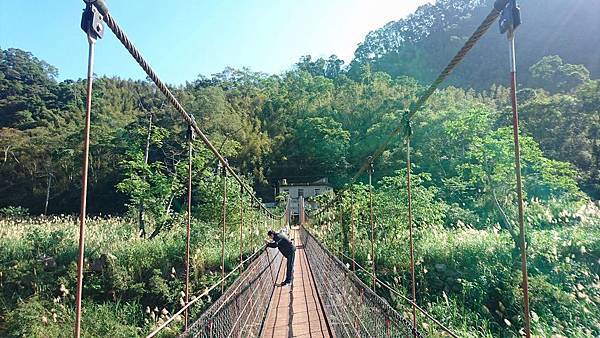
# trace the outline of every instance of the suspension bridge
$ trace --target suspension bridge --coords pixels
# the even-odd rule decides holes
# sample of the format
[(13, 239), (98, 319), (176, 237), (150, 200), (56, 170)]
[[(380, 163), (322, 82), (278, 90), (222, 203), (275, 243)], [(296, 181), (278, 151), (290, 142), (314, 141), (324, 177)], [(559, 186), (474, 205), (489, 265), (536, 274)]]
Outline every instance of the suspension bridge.
[[(180, 309), (154, 329), (147, 337), (160, 336), (183, 317), (181, 337), (421, 337), (426, 335), (418, 321), (426, 320), (434, 326), (426, 331), (445, 336), (458, 336), (443, 324), (443, 318), (435, 318), (418, 304), (416, 290), (412, 216), (410, 186), (411, 163), (410, 158), (411, 117), (424, 107), (427, 101), (500, 16), (501, 33), (507, 33), (511, 60), (510, 77), (512, 96), (516, 188), (519, 200), (519, 220), (521, 246), (524, 334), (530, 336), (527, 266), (523, 219), (523, 203), (520, 172), (519, 142), (514, 43), (514, 31), (520, 23), (519, 9), (514, 0), (497, 0), (488, 15), (435, 80), (405, 112), (404, 117), (373, 153), (362, 164), (350, 183), (354, 183), (367, 172), (370, 204), (371, 252), (370, 267), (364, 267), (356, 261), (354, 239), (355, 228), (353, 210), (349, 211), (352, 219), (350, 252), (332, 252), (315, 235), (311, 229), (320, 227), (328, 221), (326, 215), (334, 210), (341, 210), (339, 203), (345, 189), (338, 191), (335, 198), (314, 213), (307, 215), (302, 200), (298, 224), (292, 224), (289, 201), (283, 214), (277, 215), (266, 209), (249, 187), (230, 165), (147, 62), (113, 17), (103, 0), (86, 0), (81, 26), (87, 36), (89, 47), (87, 82), (86, 121), (84, 131), (84, 147), (78, 267), (77, 275), (75, 337), (81, 336), (81, 321), (88, 167), (90, 138), (94, 52), (97, 40), (104, 36), (105, 23), (177, 111), (188, 128), (187, 144), (191, 155), (194, 137), (199, 137), (201, 141), (214, 155), (222, 166), (225, 183), (230, 176), (238, 184), (242, 193), (250, 196), (253, 206), (260, 208), (273, 227), (278, 220), (279, 227), (288, 233), (297, 248), (293, 282), (290, 286), (278, 286), (285, 273), (285, 260), (279, 250), (263, 247), (244, 259), (242, 232), (244, 225), (244, 206), (240, 211), (240, 260), (237, 266), (226, 273), (224, 266), (224, 240), (227, 215), (227, 184), (224, 183), (222, 224), (221, 277), (218, 282), (200, 292), (189, 288), (192, 160), (188, 162), (187, 211), (187, 239), (185, 257), (185, 300)], [(411, 292), (408, 297), (389, 283), (378, 278), (375, 254), (373, 203), (371, 195), (373, 164), (399, 135), (405, 138), (406, 149)], [(221, 289), (220, 296), (197, 318), (191, 318), (190, 310), (217, 288)], [(400, 299), (413, 311), (409, 314), (402, 314), (386, 300), (385, 295)], [(249, 221), (247, 227), (259, 227), (256, 223)], [(368, 286), (359, 276), (366, 276)]]

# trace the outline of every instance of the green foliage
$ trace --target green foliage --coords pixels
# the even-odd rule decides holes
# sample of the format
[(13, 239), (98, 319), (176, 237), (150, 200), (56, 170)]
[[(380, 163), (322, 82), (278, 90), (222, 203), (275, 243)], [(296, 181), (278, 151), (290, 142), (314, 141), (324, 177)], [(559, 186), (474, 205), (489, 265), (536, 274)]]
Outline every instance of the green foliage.
[(538, 92), (536, 96), (525, 102), (521, 109), (524, 129), (538, 141), (546, 157), (570, 162), (574, 164), (578, 170), (578, 182), (584, 191), (597, 200), (599, 194), (598, 185), (600, 174), (600, 170), (597, 159), (600, 158), (600, 149), (597, 145), (600, 139), (599, 127), (600, 123), (600, 81), (590, 81), (570, 93), (562, 93), (551, 95)]
[[(402, 113), (414, 99), (420, 89), (415, 80), (407, 77), (393, 77), (365, 64), (356, 80), (338, 67), (338, 59), (314, 60), (304, 57), (294, 69), (276, 77), (244, 70), (228, 69), (209, 78), (204, 77), (175, 90), (188, 110), (196, 113), (196, 119), (213, 142), (241, 172), (251, 177), (263, 196), (270, 199), (270, 186), (283, 177), (294, 181), (311, 181), (327, 175), (336, 186), (344, 185), (361, 162), (376, 149), (390, 131), (400, 123)], [(157, 210), (147, 212), (160, 223), (169, 224), (168, 211), (176, 211), (184, 203), (180, 188), (186, 160), (185, 129), (171, 114), (170, 109), (147, 82), (99, 78), (95, 85), (90, 198), (98, 202), (90, 204), (91, 212), (124, 212), (127, 201), (131, 210), (138, 209), (144, 199)], [(56, 94), (39, 99), (54, 109), (52, 114), (40, 113), (47, 108), (41, 107), (30, 127), (13, 123), (0, 130), (0, 146), (6, 158), (0, 167), (0, 206), (21, 205), (35, 214), (44, 209), (47, 192), (49, 213), (75, 212), (78, 206), (81, 166), (81, 119), (85, 85), (84, 81), (55, 83), (50, 67), (23, 51), (11, 50), (8, 54), (20, 56), (3, 59), (5, 72), (13, 68), (36, 73), (34, 82), (21, 83), (22, 76), (3, 75), (5, 86), (13, 88), (19, 100), (29, 100), (26, 94), (17, 91), (34, 84)], [(433, 96), (427, 109), (413, 117), (413, 138), (414, 158), (421, 172), (432, 173), (432, 184), (450, 184), (453, 188), (441, 192), (449, 204), (463, 203), (466, 198), (457, 177), (456, 168), (467, 161), (466, 154), (472, 142), (507, 123), (508, 90), (494, 85), (490, 91), (481, 93), (450, 87)], [(566, 93), (550, 94), (532, 88), (522, 103), (523, 129), (540, 144), (545, 158), (573, 163), (578, 170), (577, 183), (591, 196), (597, 196), (599, 176), (598, 163), (598, 81), (589, 80)], [(375, 179), (391, 175), (404, 164), (404, 146), (395, 138), (376, 165)], [(214, 159), (196, 145), (199, 158), (195, 162), (204, 176), (214, 168)], [(151, 133), (147, 166), (145, 152), (148, 129)], [(0, 105), (3, 114), (9, 116), (9, 105)]]
[[(14, 311), (10, 313), (7, 319), (8, 324), (5, 333), (9, 337), (71, 337), (74, 324), (75, 311), (73, 307), (42, 300), (38, 297), (33, 297), (21, 303)], [(84, 302), (85, 314), (82, 320), (82, 335), (97, 337), (134, 337), (141, 336), (143, 332), (144, 319), (138, 305), (134, 303), (98, 304)]]
[[(512, 134), (512, 128), (501, 128), (481, 138), (475, 138), (466, 155), (467, 163), (459, 166), (462, 176), (468, 183), (466, 189), (477, 190), (479, 194), (472, 194), (475, 196), (474, 203), (480, 206), (479, 210), (495, 210), (494, 204), (499, 201), (502, 207), (515, 204), (514, 185), (510, 182), (514, 181), (514, 162)], [(540, 149), (531, 137), (522, 136), (520, 140), (522, 160), (521, 167), (525, 177), (523, 182), (526, 194), (543, 200), (547, 200), (553, 197), (567, 200), (579, 197), (579, 190), (575, 181), (575, 173), (568, 164), (544, 158)]]
[(11, 218), (24, 217), (29, 215), (29, 212), (27, 208), (20, 207), (20, 206), (9, 206), (0, 209), (0, 217), (6, 217)]
[(544, 88), (553, 93), (560, 92), (566, 92), (571, 91), (590, 80), (590, 75), (588, 70), (582, 65), (578, 65), (564, 64), (562, 59), (556, 54), (551, 56), (546, 56), (529, 68), (534, 85)]
[[(425, 173), (416, 174), (412, 172), (411, 177), (411, 194), (412, 208), (414, 213), (413, 224), (420, 230), (419, 233), (423, 233), (429, 231), (434, 228), (439, 228), (444, 222), (444, 216), (448, 208), (446, 204), (437, 198), (438, 188), (425, 186), (431, 179), (430, 175)], [(386, 222), (390, 222), (390, 231), (384, 231), (385, 234), (395, 229), (402, 228), (406, 229), (408, 216), (407, 204), (408, 200), (407, 187), (407, 179), (406, 170), (398, 170), (395, 176), (382, 178), (380, 187), (377, 191), (374, 204), (380, 209), (388, 211), (392, 211), (392, 215), (386, 212)]]
[(342, 124), (334, 120), (330, 117), (311, 117), (298, 121), (294, 143), (288, 146), (293, 150), (290, 155), (291, 158), (295, 158), (300, 170), (307, 168), (318, 168), (327, 172), (338, 171), (342, 170), (347, 166), (346, 157), (350, 137), (350, 133), (342, 128)]
[(309, 73), (314, 76), (322, 76), (330, 78), (334, 78), (340, 75), (343, 71), (342, 67), (344, 63), (344, 61), (340, 59), (335, 55), (332, 55), (326, 60), (322, 58), (318, 58), (317, 60), (313, 61), (310, 55), (302, 56), (300, 60), (295, 66), (300, 70), (305, 71)]

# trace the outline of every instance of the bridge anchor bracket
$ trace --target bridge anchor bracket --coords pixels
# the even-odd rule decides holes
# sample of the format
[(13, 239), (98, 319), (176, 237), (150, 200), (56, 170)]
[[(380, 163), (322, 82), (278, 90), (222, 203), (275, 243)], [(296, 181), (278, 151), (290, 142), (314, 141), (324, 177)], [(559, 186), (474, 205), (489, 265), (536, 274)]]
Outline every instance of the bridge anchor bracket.
[(86, 7), (83, 12), (81, 22), (81, 26), (82, 30), (86, 33), (89, 39), (94, 41), (103, 37), (104, 31), (103, 16), (93, 3), (96, 1), (92, 1), (90, 2), (86, 2)]

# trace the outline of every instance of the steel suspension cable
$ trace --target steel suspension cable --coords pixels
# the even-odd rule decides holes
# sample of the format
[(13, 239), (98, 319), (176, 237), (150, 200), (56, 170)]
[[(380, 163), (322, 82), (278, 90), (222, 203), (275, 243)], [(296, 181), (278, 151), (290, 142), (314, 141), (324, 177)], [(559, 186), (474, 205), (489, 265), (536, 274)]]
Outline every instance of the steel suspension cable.
[[(409, 107), (408, 116), (410, 118), (424, 107), (424, 105), (439, 86), (452, 72), (465, 57), (472, 48), (488, 30), (493, 23), (498, 17), (501, 11), (494, 7), (484, 20), (463, 46), (423, 94), (421, 94), (416, 102)], [(404, 126), (401, 124), (392, 130), (378, 148), (371, 156), (371, 161), (376, 161), (387, 148), (392, 140), (403, 130)], [(353, 183), (369, 167), (369, 160), (366, 160), (363, 165), (355, 175), (352, 181)]]

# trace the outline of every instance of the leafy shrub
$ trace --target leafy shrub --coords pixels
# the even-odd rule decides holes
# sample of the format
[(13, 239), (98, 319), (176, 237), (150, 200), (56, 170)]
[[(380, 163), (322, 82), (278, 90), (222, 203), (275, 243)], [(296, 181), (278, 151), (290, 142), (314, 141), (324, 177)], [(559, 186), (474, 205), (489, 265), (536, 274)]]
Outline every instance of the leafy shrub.
[[(10, 312), (7, 317), (5, 334), (10, 337), (72, 337), (74, 325), (74, 308), (70, 305), (58, 304), (35, 297), (33, 297), (19, 304), (16, 309)], [(96, 304), (84, 301), (82, 320), (82, 335), (90, 337), (137, 337), (143, 334), (141, 328), (144, 324), (143, 312), (139, 310), (139, 305), (134, 303), (116, 303)]]
[(0, 217), (12, 218), (23, 217), (27, 217), (29, 214), (29, 209), (18, 206), (6, 206), (8, 207), (0, 208)]

